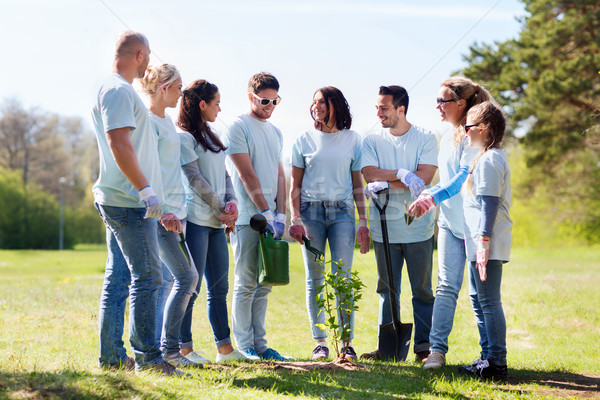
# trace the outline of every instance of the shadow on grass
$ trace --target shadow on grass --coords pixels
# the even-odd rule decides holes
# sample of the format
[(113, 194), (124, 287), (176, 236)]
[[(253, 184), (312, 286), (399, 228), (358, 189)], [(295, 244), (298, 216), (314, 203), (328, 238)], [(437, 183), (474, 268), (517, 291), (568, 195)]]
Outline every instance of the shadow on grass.
[(600, 395), (600, 376), (591, 374), (587, 375), (562, 371), (543, 371), (521, 370), (509, 370), (509, 378), (507, 383), (513, 385), (535, 384), (549, 388), (561, 391), (585, 393)]
[(53, 373), (49, 372), (18, 372), (12, 373), (0, 372), (0, 398), (47, 399), (89, 399), (93, 400), (123, 398), (138, 396), (144, 393), (133, 387), (124, 375), (114, 374), (94, 374), (85, 372), (67, 371)]

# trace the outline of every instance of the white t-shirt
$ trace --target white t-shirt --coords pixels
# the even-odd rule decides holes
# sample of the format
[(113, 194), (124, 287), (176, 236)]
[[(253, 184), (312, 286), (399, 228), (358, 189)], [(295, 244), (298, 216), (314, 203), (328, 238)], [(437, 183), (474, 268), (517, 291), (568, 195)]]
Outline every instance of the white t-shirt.
[(354, 207), (352, 176), (352, 171), (361, 171), (361, 136), (354, 131), (346, 129), (333, 133), (325, 133), (317, 129), (313, 129), (304, 133), (296, 140), (292, 150), (292, 166), (304, 169), (301, 192), (301, 202), (316, 201), (345, 201), (350, 207)]
[[(181, 166), (192, 162), (197, 161), (199, 170), (203, 177), (210, 185), (213, 191), (224, 201), (226, 193), (226, 169), (225, 162), (226, 156), (224, 151), (220, 151), (216, 154), (210, 150), (206, 150), (200, 145), (196, 141), (190, 133), (180, 130), (181, 148)], [(218, 214), (202, 199), (193, 191), (186, 179), (187, 206), (188, 212), (188, 221), (201, 226), (208, 226), (214, 228), (222, 228), (223, 226), (218, 218)]]
[(508, 161), (504, 153), (498, 149), (492, 149), (485, 152), (479, 160), (473, 172), (473, 193), (465, 197), (463, 201), (465, 222), (465, 238), (468, 261), (476, 261), (476, 251), (480, 221), (482, 216), (481, 209), (481, 195), (500, 197), (500, 201), (497, 215), (490, 238), (490, 249), (489, 260), (496, 260), (509, 261), (512, 242), (512, 221), (509, 214), (511, 193), (510, 182), (510, 171)]
[[(388, 129), (383, 129), (379, 132), (369, 135), (363, 140), (362, 153), (362, 167), (373, 166), (383, 169), (393, 170), (403, 168), (412, 172), (416, 171), (419, 164), (424, 164), (437, 166), (437, 141), (434, 134), (419, 127), (413, 125), (403, 136), (393, 136)], [(413, 243), (428, 240), (434, 233), (434, 214), (430, 213), (418, 219), (414, 219), (411, 225), (406, 225), (404, 217), (405, 211), (405, 200), (408, 204), (414, 201), (409, 190), (390, 189), (389, 193), (390, 199), (386, 212), (388, 235), (390, 243)], [(369, 208), (370, 227), (373, 239), (382, 243), (382, 237), (379, 213), (371, 199)]]
[[(233, 123), (226, 136), (225, 145), (229, 148), (225, 151), (227, 155), (243, 153), (249, 154), (252, 165), (261, 187), (261, 191), (270, 209), (276, 211), (276, 202), (279, 165), (282, 160), (283, 139), (280, 130), (267, 121), (259, 121), (247, 114), (243, 114)], [(238, 199), (238, 207), (239, 215), (237, 223), (241, 225), (249, 224), (251, 216), (261, 212), (252, 201), (241, 180), (238, 171), (229, 159), (228, 166), (232, 179), (235, 192)]]
[(117, 74), (111, 74), (103, 80), (97, 95), (97, 100), (92, 109), (92, 117), (99, 150), (100, 166), (99, 177), (92, 189), (97, 203), (108, 206), (134, 208), (144, 208), (145, 206), (140, 200), (138, 191), (123, 174), (117, 165), (108, 144), (106, 135), (109, 130), (127, 127), (131, 128), (130, 139), (138, 160), (139, 165), (144, 175), (158, 197), (162, 200), (162, 185), (157, 143), (158, 139), (152, 128), (147, 108), (129, 82)]
[(164, 196), (164, 204), (168, 207), (170, 212), (174, 213), (179, 219), (185, 219), (187, 214), (186, 207), (185, 191), (180, 163), (180, 136), (177, 132), (171, 118), (167, 115), (163, 118), (157, 116), (150, 111), (150, 116), (153, 126), (158, 137), (158, 150), (160, 162)]

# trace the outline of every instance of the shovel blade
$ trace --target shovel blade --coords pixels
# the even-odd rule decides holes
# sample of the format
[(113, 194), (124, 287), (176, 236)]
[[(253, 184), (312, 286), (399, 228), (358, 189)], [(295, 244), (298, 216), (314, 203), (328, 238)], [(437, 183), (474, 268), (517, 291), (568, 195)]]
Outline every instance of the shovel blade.
[(412, 330), (412, 323), (399, 323), (400, 330), (397, 332), (392, 323), (386, 324), (380, 325), (379, 336), (379, 348), (381, 359), (386, 360), (405, 361), (409, 352)]

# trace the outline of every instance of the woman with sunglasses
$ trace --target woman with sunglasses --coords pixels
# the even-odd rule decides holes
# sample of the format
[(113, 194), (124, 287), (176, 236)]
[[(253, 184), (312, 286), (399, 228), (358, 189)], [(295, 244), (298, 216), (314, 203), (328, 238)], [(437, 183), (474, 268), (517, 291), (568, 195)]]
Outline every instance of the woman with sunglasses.
[[(298, 138), (293, 146), (290, 201), (292, 217), (289, 235), (303, 245), (303, 236), (309, 237), (311, 246), (324, 253), (327, 241), (330, 248), (332, 261), (341, 261), (340, 265), (332, 263), (331, 267), (334, 273), (350, 273), (354, 254), (356, 226), (355, 215), (355, 203), (359, 214), (358, 231), (356, 237), (362, 254), (369, 252), (370, 240), (366, 217), (366, 203), (360, 169), (361, 162), (361, 136), (350, 129), (352, 118), (347, 101), (339, 89), (329, 86), (316, 90), (309, 112), (314, 121), (314, 128), (306, 132)], [(303, 252), (306, 274), (306, 299), (312, 334), (317, 346), (313, 351), (312, 359), (326, 359), (329, 355), (326, 339), (328, 334), (317, 325), (325, 323), (325, 313), (317, 306), (318, 287), (324, 283), (323, 265), (303, 247)], [(356, 353), (351, 344), (354, 329), (354, 316), (352, 312), (350, 317), (343, 316), (343, 323), (351, 329), (348, 346), (342, 349), (342, 355), (348, 359), (356, 359)]]
[(179, 160), (180, 154), (180, 141), (173, 122), (165, 112), (166, 108), (175, 108), (182, 93), (182, 82), (179, 72), (174, 65), (167, 64), (148, 67), (141, 81), (142, 89), (149, 97), (150, 119), (158, 137), (158, 148), (164, 197), (164, 204), (168, 209), (162, 216), (158, 225), (159, 253), (163, 266), (163, 284), (159, 289), (159, 296), (156, 317), (156, 337), (160, 341), (164, 359), (176, 366), (202, 366), (185, 358), (179, 351), (179, 334), (186, 309), (198, 282), (198, 273), (189, 262), (180, 248), (180, 234), (182, 230), (182, 221), (186, 218), (186, 204)]
[(191, 255), (200, 277), (196, 290), (188, 305), (181, 331), (181, 353), (193, 361), (202, 362), (209, 361), (194, 351), (191, 330), (193, 306), (200, 290), (202, 276), (206, 281), (208, 298), (207, 311), (217, 349), (216, 362), (225, 362), (246, 359), (241, 353), (234, 349), (231, 343), (227, 306), (229, 255), (224, 225), (229, 229), (233, 228), (238, 217), (237, 202), (231, 181), (225, 167), (225, 146), (207, 123), (214, 122), (220, 110), (220, 95), (217, 86), (204, 80), (195, 80), (184, 90), (177, 125), (180, 129), (181, 147), (181, 164), (186, 180), (188, 214), (186, 232), (186, 241), (190, 249)]
[(438, 94), (437, 105), (442, 120), (453, 124), (453, 129), (442, 137), (439, 146), (438, 162), (440, 182), (429, 190), (425, 190), (411, 206), (409, 212), (412, 216), (419, 217), (429, 212), (440, 203), (440, 211), (438, 221), (438, 285), (436, 291), (430, 335), (430, 353), (424, 365), (424, 369), (438, 369), (445, 365), (445, 356), (448, 351), (448, 338), (452, 328), (458, 295), (463, 281), (466, 257), (464, 238), (463, 206), (461, 196), (455, 196), (466, 179), (470, 162), (474, 157), (473, 151), (469, 147), (463, 128), (468, 110), (475, 105), (491, 100), (490, 94), (481, 86), (464, 77), (452, 77), (443, 82)]
[(465, 130), (469, 141), (469, 145), (479, 151), (469, 170), (469, 176), (463, 189), (465, 226), (465, 237), (467, 256), (469, 263), (470, 295), (480, 335), (481, 352), (480, 358), (470, 365), (459, 367), (460, 372), (482, 379), (503, 380), (507, 379), (506, 340), (506, 323), (500, 293), (503, 264), (509, 261), (512, 241), (512, 221), (509, 215), (510, 203), (510, 170), (506, 156), (500, 148), (505, 129), (505, 119), (501, 110), (490, 102), (485, 102), (470, 109), (467, 115)]

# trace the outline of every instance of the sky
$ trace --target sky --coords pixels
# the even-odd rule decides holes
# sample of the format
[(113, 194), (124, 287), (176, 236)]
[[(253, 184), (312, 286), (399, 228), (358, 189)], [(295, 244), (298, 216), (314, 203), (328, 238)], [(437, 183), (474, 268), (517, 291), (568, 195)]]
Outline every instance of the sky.
[[(0, 75), (3, 79), (0, 99), (17, 98), (23, 105), (66, 116), (84, 118), (91, 131), (90, 111), (101, 79), (110, 72), (115, 40), (122, 30), (131, 29), (147, 34), (152, 52), (150, 64), (169, 62), (181, 70), (184, 86), (196, 79), (206, 79), (220, 87), (222, 112), (213, 127), (222, 134), (236, 116), (248, 111), (247, 83), (250, 76), (261, 71), (271, 72), (279, 79), (281, 100), (270, 121), (280, 128), (284, 137), (284, 154), (289, 155), (293, 141), (304, 131), (313, 127), (309, 109), (314, 92), (320, 87), (333, 85), (344, 93), (353, 114), (353, 129), (364, 136), (379, 127), (375, 106), (379, 86), (397, 84), (408, 89), (410, 101), (407, 117), (410, 122), (428, 129), (439, 135), (450, 129), (449, 125), (441, 122), (435, 101), (441, 82), (464, 65), (463, 57), (474, 43), (491, 43), (517, 37), (521, 26), (517, 19), (525, 15), (523, 4), (515, 0), (448, 1), (360, 0), (332, 1), (249, 1), (208, 1), (26, 0), (0, 0), (2, 7), (0, 18), (3, 61), (0, 65)], [(168, 113), (175, 118), (178, 111), (174, 109)]]

